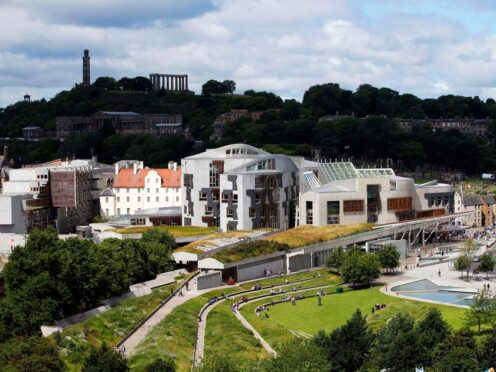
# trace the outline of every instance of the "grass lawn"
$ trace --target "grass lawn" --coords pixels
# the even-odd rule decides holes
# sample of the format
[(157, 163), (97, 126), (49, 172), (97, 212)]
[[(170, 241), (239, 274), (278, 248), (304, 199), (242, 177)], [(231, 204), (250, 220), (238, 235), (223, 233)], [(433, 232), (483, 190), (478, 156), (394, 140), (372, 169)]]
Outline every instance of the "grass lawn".
[(206, 237), (202, 239), (188, 244), (183, 246), (176, 249), (175, 252), (186, 252), (199, 254), (204, 252), (196, 247), (207, 245), (215, 245), (214, 240), (218, 239), (222, 239), (237, 238), (246, 237), (250, 235), (250, 231), (243, 231), (239, 231), (219, 232), (213, 232)]
[(217, 353), (233, 358), (242, 370), (245, 362), (248, 366), (254, 361), (266, 358), (270, 356), (250, 331), (245, 328), (233, 314), (230, 307), (234, 301), (230, 300), (217, 305), (209, 314), (206, 327), (204, 357)]
[[(296, 306), (286, 303), (271, 307), (269, 313), (271, 318), (263, 319), (255, 315), (253, 311), (261, 302), (248, 305), (242, 309), (242, 313), (272, 346), (277, 348), (278, 343), (292, 338), (289, 328), (307, 333), (313, 334), (322, 329), (328, 332), (344, 324), (358, 307), (369, 317), (367, 319), (373, 330), (385, 325), (388, 319), (398, 312), (407, 312), (417, 320), (421, 319), (426, 313), (429, 308), (435, 306), (441, 311), (445, 320), (455, 328), (461, 328), (465, 309), (455, 307), (438, 305), (408, 300), (385, 295), (379, 292), (379, 287), (373, 287), (372, 292), (368, 289), (348, 291), (342, 294), (334, 294), (323, 297), (323, 306), (318, 307), (316, 298), (297, 301)], [(385, 309), (377, 311), (372, 315), (371, 310), (375, 303), (384, 303), (388, 305)]]
[(130, 234), (143, 233), (151, 229), (156, 229), (162, 232), (166, 231), (170, 233), (176, 237), (193, 236), (200, 235), (208, 235), (218, 231), (218, 227), (208, 227), (186, 226), (160, 226), (148, 227), (140, 226), (138, 227), (133, 227), (116, 229), (112, 230), (117, 233), (124, 234)]
[(327, 225), (322, 227), (306, 226), (301, 226), (278, 233), (262, 238), (265, 240), (272, 240), (281, 243), (287, 244), (292, 248), (300, 247), (331, 240), (372, 230), (373, 224), (358, 224), (356, 225)]
[[(61, 356), (69, 370), (79, 371), (84, 358), (89, 354), (91, 346), (99, 346), (105, 341), (109, 346), (113, 346), (119, 341), (129, 332), (170, 294), (172, 288), (177, 285), (171, 284), (154, 289), (152, 294), (142, 297), (127, 299), (106, 312), (88, 319), (83, 322), (65, 328), (61, 334), (59, 347)], [(54, 340), (56, 336), (51, 336)]]
[(254, 285), (258, 285), (267, 286), (273, 284), (274, 286), (284, 284), (286, 280), (291, 282), (306, 279), (314, 279), (314, 274), (316, 277), (319, 273), (321, 278), (326, 279), (330, 283), (337, 283), (340, 278), (338, 275), (331, 273), (328, 268), (321, 269), (309, 272), (302, 272), (287, 276), (278, 276), (276, 275), (268, 278), (241, 284), (240, 287), (244, 289), (251, 289)]
[(193, 360), (193, 351), (197, 336), (197, 317), (200, 310), (207, 302), (210, 297), (218, 296), (223, 292), (230, 293), (239, 291), (239, 287), (232, 287), (221, 290), (212, 291), (188, 301), (175, 309), (161, 322), (153, 329), (139, 346), (129, 360), (129, 365), (132, 371), (143, 371), (145, 367), (156, 359), (164, 355), (169, 355), (175, 359), (178, 371), (190, 371)]

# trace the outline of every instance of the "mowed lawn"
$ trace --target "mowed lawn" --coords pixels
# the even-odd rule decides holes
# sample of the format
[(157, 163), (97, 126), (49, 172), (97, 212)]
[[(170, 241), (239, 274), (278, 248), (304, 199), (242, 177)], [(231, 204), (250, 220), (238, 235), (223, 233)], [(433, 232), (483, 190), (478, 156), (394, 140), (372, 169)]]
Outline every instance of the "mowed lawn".
[[(437, 307), (442, 313), (444, 319), (455, 329), (462, 327), (465, 309), (402, 299), (380, 293), (378, 286), (372, 289), (352, 290), (339, 294), (333, 294), (322, 297), (323, 306), (317, 306), (317, 298), (313, 298), (297, 301), (295, 306), (290, 303), (280, 304), (270, 307), (270, 317), (263, 322), (274, 322), (288, 329), (302, 331), (306, 333), (313, 334), (322, 329), (328, 332), (346, 323), (356, 309), (360, 309), (367, 319), (372, 328), (376, 329), (386, 324), (387, 320), (399, 312), (407, 312), (417, 320), (422, 319), (430, 307)], [(373, 304), (387, 304), (386, 308), (372, 313)]]

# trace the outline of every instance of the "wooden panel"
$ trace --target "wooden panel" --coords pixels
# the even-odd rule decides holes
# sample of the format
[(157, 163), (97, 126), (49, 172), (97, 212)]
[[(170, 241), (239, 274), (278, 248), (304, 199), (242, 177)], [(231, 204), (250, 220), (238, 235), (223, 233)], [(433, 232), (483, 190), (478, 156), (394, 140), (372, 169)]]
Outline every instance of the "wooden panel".
[(387, 207), (388, 211), (401, 211), (412, 210), (413, 208), (412, 197), (403, 197), (401, 198), (389, 198), (387, 201)]
[(344, 200), (343, 203), (343, 209), (344, 213), (357, 212), (364, 212), (365, 206), (364, 200)]

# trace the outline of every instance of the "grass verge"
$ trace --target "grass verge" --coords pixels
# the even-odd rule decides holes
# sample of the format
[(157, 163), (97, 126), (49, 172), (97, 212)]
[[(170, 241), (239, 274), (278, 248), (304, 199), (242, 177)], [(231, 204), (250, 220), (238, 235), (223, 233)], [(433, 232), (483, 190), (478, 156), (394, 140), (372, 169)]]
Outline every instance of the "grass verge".
[(84, 360), (89, 354), (91, 346), (99, 346), (105, 341), (109, 346), (113, 346), (119, 341), (128, 333), (142, 320), (156, 308), (164, 299), (168, 297), (176, 284), (171, 284), (154, 289), (152, 294), (142, 297), (127, 299), (106, 312), (88, 319), (80, 323), (65, 328), (59, 337), (53, 336), (55, 342), (58, 337), (60, 341), (59, 345), (61, 357), (70, 371), (79, 371)]
[(208, 227), (186, 226), (151, 226), (149, 227), (143, 226), (139, 227), (134, 227), (114, 229), (113, 231), (117, 233), (124, 234), (132, 234), (143, 233), (152, 229), (156, 229), (162, 232), (167, 232), (171, 233), (174, 237), (194, 236), (201, 235), (208, 235), (216, 232), (219, 229), (216, 227)]

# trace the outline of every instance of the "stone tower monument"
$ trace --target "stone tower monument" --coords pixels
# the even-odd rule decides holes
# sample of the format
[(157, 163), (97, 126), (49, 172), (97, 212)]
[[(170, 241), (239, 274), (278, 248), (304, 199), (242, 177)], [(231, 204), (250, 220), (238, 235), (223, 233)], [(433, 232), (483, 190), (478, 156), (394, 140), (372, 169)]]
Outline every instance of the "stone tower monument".
[(82, 56), (83, 62), (83, 80), (82, 82), (83, 86), (90, 86), (91, 84), (90, 71), (90, 61), (89, 50), (85, 48), (83, 58)]

